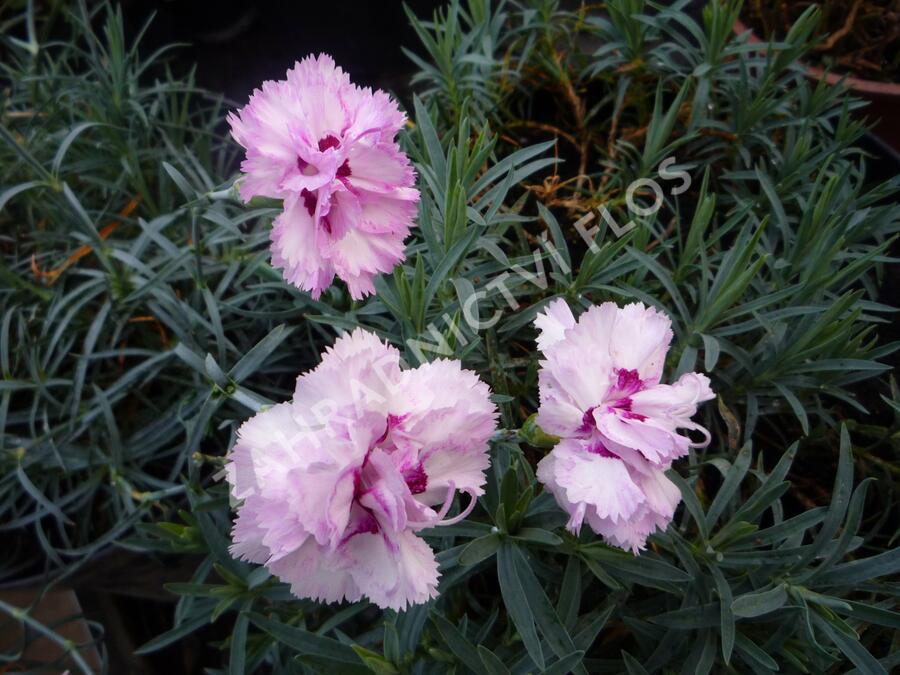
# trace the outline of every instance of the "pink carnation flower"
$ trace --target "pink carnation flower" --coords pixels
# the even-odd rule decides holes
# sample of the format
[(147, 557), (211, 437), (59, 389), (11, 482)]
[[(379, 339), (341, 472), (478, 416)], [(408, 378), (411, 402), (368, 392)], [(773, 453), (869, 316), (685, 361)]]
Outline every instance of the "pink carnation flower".
[[(619, 308), (613, 302), (591, 307), (576, 321), (566, 302), (560, 299), (551, 303), (534, 321), (540, 332), (537, 343), (544, 356), (539, 374), (540, 400), (537, 422), (543, 430), (563, 439), (538, 465), (537, 476), (570, 516), (567, 527), (576, 534), (584, 521), (611, 544), (635, 552), (645, 548), (647, 537), (657, 529), (666, 529), (680, 500), (679, 490), (664, 474), (674, 460), (709, 442), (709, 432), (691, 420), (699, 404), (714, 397), (707, 377), (699, 373), (684, 374), (672, 385), (660, 383), (665, 357), (672, 337), (671, 322), (666, 315), (638, 303)], [(678, 429), (697, 430), (705, 439), (697, 444)]]
[(271, 235), (272, 265), (283, 270), (284, 279), (318, 297), (337, 275), (345, 281), (353, 299), (374, 293), (373, 275), (391, 271), (404, 257), (404, 241), (413, 225), (419, 194), (415, 187), (415, 172), (394, 138), (407, 119), (386, 92), (357, 88), (327, 54), (299, 61), (282, 81), (267, 81), (253, 93), (247, 106), (227, 116), (234, 137), (246, 150), (239, 190), (245, 202), (256, 196), (284, 199), (284, 212), (275, 219)]
[[(439, 574), (433, 550), (415, 533), (425, 528), (457, 522), (468, 514), (482, 491), (488, 462), (488, 442), (496, 427), (497, 413), (487, 385), (457, 361), (440, 360), (409, 370), (401, 370), (399, 352), (360, 328), (338, 339), (317, 368), (299, 377), (293, 399), (260, 412), (242, 425), (226, 468), (233, 498), (241, 501), (233, 530), (232, 554), (249, 561), (263, 564), (290, 585), (294, 595), (325, 601), (358, 600), (364, 595), (381, 607), (399, 609), (434, 598)], [(469, 505), (455, 517), (446, 518), (457, 490), (469, 494)]]

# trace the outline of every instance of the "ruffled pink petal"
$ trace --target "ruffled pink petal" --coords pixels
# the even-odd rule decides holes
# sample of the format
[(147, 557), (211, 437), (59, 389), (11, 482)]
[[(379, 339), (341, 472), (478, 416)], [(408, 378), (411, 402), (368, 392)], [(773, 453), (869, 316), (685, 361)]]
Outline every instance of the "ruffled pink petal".
[(351, 172), (347, 180), (353, 189), (390, 195), (399, 187), (409, 187), (415, 185), (415, 173), (407, 157), (395, 143), (387, 144), (370, 145), (362, 142), (349, 146), (348, 159)]
[(301, 547), (292, 553), (269, 565), (270, 571), (283, 581), (290, 584), (292, 593), (296, 596), (327, 603), (346, 601), (355, 602), (362, 598), (362, 593), (349, 570), (349, 561), (340, 551), (334, 552), (317, 544), (311, 539)]
[(261, 155), (289, 163), (295, 160), (297, 144), (292, 132), (298, 118), (302, 116), (301, 103), (285, 82), (267, 81), (251, 95), (248, 105), (235, 113), (230, 113), (227, 118), (234, 138), (240, 145)]
[(287, 84), (300, 102), (303, 122), (302, 133), (308, 142), (315, 142), (330, 134), (340, 134), (348, 125), (349, 121), (347, 111), (343, 100), (353, 88), (348, 75), (341, 68), (336, 66), (332, 58), (324, 53), (316, 57), (310, 56), (306, 57), (287, 72)]
[(575, 325), (566, 330), (564, 339), (557, 341), (547, 348), (545, 360), (541, 361), (539, 379), (541, 404), (538, 411), (538, 424), (548, 433), (565, 437), (578, 435), (585, 411), (597, 405), (604, 400), (612, 382), (612, 363), (609, 355), (608, 342), (617, 309), (611, 302), (600, 306), (594, 306), (581, 315)]
[(656, 514), (647, 508), (643, 506), (631, 519), (615, 521), (607, 518), (602, 518), (592, 513), (588, 513), (587, 519), (592, 530), (604, 537), (609, 544), (636, 554), (645, 549), (647, 538), (655, 531), (665, 527), (663, 520)]
[(664, 421), (652, 418), (644, 419), (629, 419), (614, 413), (608, 413), (595, 410), (593, 416), (600, 434), (623, 446), (637, 450), (649, 461), (655, 464), (668, 463), (687, 454), (690, 446), (690, 439), (680, 435)]
[(403, 240), (405, 236), (371, 234), (354, 228), (334, 244), (332, 262), (337, 273), (347, 284), (351, 297), (357, 300), (374, 293), (373, 279), (376, 274), (389, 272), (405, 258)]
[(408, 520), (407, 503), (414, 503), (409, 487), (390, 458), (383, 450), (377, 448), (370, 452), (364, 474), (367, 478), (365, 487), (358, 497), (359, 504), (372, 514), (383, 531), (400, 531), (406, 529)]
[(291, 514), (295, 514), (320, 544), (333, 546), (339, 541), (349, 522), (351, 506), (358, 470), (353, 464), (349, 465), (336, 472), (333, 465), (321, 464), (306, 470), (292, 468), (289, 473), (292, 491), (285, 501)]
[(316, 230), (312, 216), (300, 198), (292, 195), (285, 199), (285, 211), (275, 219), (270, 237), (272, 245), (272, 266), (282, 269), (286, 280), (299, 288), (309, 291), (316, 299), (331, 283), (335, 273), (333, 263), (323, 255), (321, 250), (311, 243), (316, 240)]
[(395, 437), (399, 445), (419, 448), (419, 457), (427, 477), (427, 490), (420, 498), (424, 503), (433, 504), (442, 501), (450, 482), (459, 490), (468, 491), (476, 495), (482, 494), (485, 477), (484, 472), (489, 464), (488, 443), (496, 428), (498, 413), (496, 406), (490, 400), (490, 390), (474, 372), (462, 369), (459, 361), (439, 359), (403, 373), (398, 385), (396, 409), (405, 420)]
[(400, 611), (413, 604), (423, 603), (437, 596), (438, 565), (433, 552), (423, 540), (411, 532), (404, 531), (388, 535), (382, 533), (357, 535), (348, 542), (344, 553), (353, 564), (348, 568), (356, 585), (373, 602), (381, 607)]
[(555, 375), (550, 373), (546, 368), (539, 372), (540, 394), (540, 405), (536, 421), (539, 426), (547, 433), (562, 437), (577, 436), (582, 425), (585, 409), (559, 384)]
[(575, 326), (576, 322), (570, 308), (564, 299), (558, 298), (547, 305), (542, 312), (536, 315), (534, 322), (539, 331), (537, 342), (538, 347), (541, 351), (546, 353), (549, 348), (563, 339), (567, 330)]
[(673, 385), (658, 384), (632, 395), (632, 410), (641, 414), (657, 418), (665, 418), (682, 427), (689, 425), (679, 423), (687, 421), (696, 414), (698, 406), (702, 403), (715, 398), (708, 377), (700, 373), (684, 373)]
[(586, 513), (587, 506), (586, 502), (573, 502), (568, 499), (567, 492), (557, 481), (556, 474), (558, 467), (558, 454), (552, 451), (537, 464), (536, 476), (538, 480), (554, 497), (557, 503), (570, 517), (565, 527), (575, 535), (580, 532)]
[(365, 139), (371, 143), (380, 142), (391, 143), (406, 121), (406, 115), (401, 111), (394, 100), (387, 94), (380, 90), (374, 92), (368, 88), (359, 88), (355, 87), (343, 93), (343, 101), (350, 113), (350, 121), (346, 133), (347, 137), (356, 140)]
[(615, 367), (626, 370), (636, 370), (642, 381), (655, 384), (661, 377), (665, 359), (672, 338), (671, 321), (666, 315), (651, 307), (646, 307), (640, 303), (631, 303), (618, 311), (609, 343), (609, 353), (613, 360)]
[(241, 168), (244, 175), (237, 183), (238, 188), (241, 198), (246, 202), (257, 196), (269, 197), (275, 199), (285, 199), (292, 193), (284, 187), (285, 178), (290, 175), (291, 169), (289, 162), (279, 158), (273, 158), (254, 151), (248, 151), (246, 158), (242, 161)]
[(270, 549), (262, 543), (267, 531), (259, 524), (253, 500), (249, 500), (244, 505), (234, 523), (232, 531), (232, 544), (229, 550), (234, 557), (253, 563), (264, 564), (270, 559)]
[(661, 519), (667, 523), (671, 521), (678, 505), (681, 500), (681, 493), (678, 487), (665, 475), (664, 470), (660, 469), (636, 476), (636, 480), (645, 497), (645, 505)]
[(573, 503), (584, 503), (600, 517), (617, 521), (632, 516), (644, 500), (644, 494), (632, 479), (624, 462), (617, 457), (601, 455), (588, 449), (590, 444), (586, 442), (566, 440), (558, 444), (552, 452), (556, 454), (554, 477), (556, 483), (565, 491), (567, 500)]
[[(362, 207), (357, 196), (342, 186), (331, 194), (328, 212), (320, 219), (317, 232), (325, 233), (328, 242), (339, 242), (362, 221)], [(327, 249), (332, 256), (333, 248), (328, 245)], [(325, 248), (321, 243), (320, 247)]]
[[(299, 169), (295, 160), (294, 166), (290, 168), (278, 185), (282, 195), (295, 194), (301, 194), (305, 191), (313, 192), (332, 184), (333, 180), (333, 174), (336, 169), (333, 162), (323, 163), (324, 166), (309, 165), (303, 169)], [(247, 171), (243, 163), (242, 170)]]
[[(312, 538), (309, 529), (315, 524), (304, 521), (304, 513), (285, 508), (284, 498), (276, 498), (274, 496), (248, 497), (245, 501), (246, 508), (255, 514), (255, 524), (262, 533), (260, 544), (267, 550), (267, 563), (285, 556), (297, 549), (308, 539)], [(235, 530), (235, 544), (240, 543), (240, 531)]]
[[(376, 425), (377, 437), (384, 429), (384, 421), (391, 410), (401, 376), (399, 351), (368, 331), (358, 328), (352, 332), (344, 334), (324, 353), (321, 363), (314, 369), (298, 377), (292, 402), (304, 417), (322, 425), (330, 418), (340, 415), (340, 422), (349, 417), (350, 423), (368, 413), (375, 415), (371, 424)], [(331, 424), (334, 428), (346, 426), (342, 424)]]
[(267, 409), (243, 423), (237, 433), (237, 442), (229, 455), (226, 467), (226, 475), (236, 499), (242, 499), (254, 494), (259, 494), (263, 485), (269, 488), (287, 489), (284, 469), (286, 465), (307, 468), (315, 463), (330, 461), (330, 455), (326, 453), (314, 430), (306, 425), (296, 414), (291, 403), (282, 403)]
[(423, 468), (428, 480), (426, 489), (416, 497), (421, 502), (430, 506), (439, 504), (444, 501), (449, 484), (453, 482), (455, 487), (475, 495), (482, 495), (485, 482), (485, 472), (490, 465), (490, 458), (486, 452), (470, 452), (460, 453), (440, 450), (428, 454), (423, 462)]
[(613, 303), (604, 303), (598, 306), (592, 306), (581, 315), (575, 325), (567, 331), (564, 341), (558, 344), (559, 350), (553, 350), (554, 354), (564, 351), (566, 359), (578, 359), (590, 365), (591, 372), (603, 373), (605, 379), (614, 366), (612, 361), (610, 344), (619, 313), (619, 308)]
[(409, 229), (409, 224), (415, 218), (417, 211), (417, 198), (400, 198), (395, 195), (389, 198), (384, 196), (361, 193), (358, 197), (361, 210), (358, 228), (365, 233), (391, 235), (405, 237)]

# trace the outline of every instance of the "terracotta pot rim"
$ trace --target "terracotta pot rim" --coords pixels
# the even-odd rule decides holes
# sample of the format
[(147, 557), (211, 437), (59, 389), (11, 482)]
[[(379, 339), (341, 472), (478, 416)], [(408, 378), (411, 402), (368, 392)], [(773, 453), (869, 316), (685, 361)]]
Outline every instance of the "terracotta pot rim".
[[(827, 83), (833, 85), (843, 82), (844, 85), (853, 90), (866, 93), (893, 96), (900, 96), (900, 83), (882, 82), (860, 78), (850, 75), (846, 76), (831, 72), (827, 72), (820, 67), (803, 64), (804, 69), (809, 77), (819, 80), (824, 78)], [(764, 44), (762, 40), (756, 36), (752, 29), (737, 18), (733, 25), (733, 31), (737, 36), (749, 31), (749, 43), (754, 44)]]

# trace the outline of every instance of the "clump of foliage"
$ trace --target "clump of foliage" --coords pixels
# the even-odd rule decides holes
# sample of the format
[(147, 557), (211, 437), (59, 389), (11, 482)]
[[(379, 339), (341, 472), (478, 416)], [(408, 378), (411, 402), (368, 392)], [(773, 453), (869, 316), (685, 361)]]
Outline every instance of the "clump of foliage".
[[(59, 578), (112, 549), (203, 556), (194, 578), (168, 587), (178, 598), (172, 629), (140, 648), (146, 653), (165, 647), (213, 621), (231, 626), (222, 654), (230, 672), (495, 673), (831, 672), (852, 664), (862, 673), (884, 673), (898, 664), (898, 572), (896, 475), (900, 398), (883, 377), (895, 346), (877, 338), (892, 311), (879, 293), (900, 223), (896, 179), (876, 186), (867, 180), (857, 103), (837, 88), (807, 82), (797, 70), (818, 17), (810, 9), (767, 54), (731, 34), (739, 3), (712, 0), (696, 21), (679, 1), (669, 8), (631, 0), (567, 12), (551, 1), (512, 3), (473, 0), (451, 4), (427, 22), (410, 16), (423, 44), (412, 50), (420, 93), (408, 110), (415, 123), (402, 140), (419, 173), (422, 203), (405, 264), (377, 282), (377, 295), (356, 303), (338, 286), (316, 301), (286, 286), (267, 261), (267, 230), (276, 209), (235, 202), (233, 148), (221, 134), (222, 105), (125, 42), (120, 14), (108, 8), (67, 13), (73, 41), (47, 41), (48, 25), (32, 12), (9, 20), (0, 149), (1, 271), (0, 514), (11, 545), (0, 572), (5, 580), (46, 571)], [(219, 470), (238, 424), (262, 406), (288, 398), (293, 382), (337, 332), (363, 325), (399, 347), (409, 363), (441, 356), (459, 358), (492, 385), (506, 431), (493, 444), (487, 491), (470, 519), (429, 536), (441, 564), (440, 598), (397, 614), (361, 602), (334, 608), (291, 597), (285, 584), (227, 554), (231, 513)], [(566, 517), (533, 478), (547, 441), (527, 422), (538, 402), (531, 319), (549, 300), (562, 296), (574, 304), (640, 300), (669, 312), (676, 332), (666, 374), (707, 370), (721, 399), (705, 411), (714, 441), (673, 471), (685, 499), (675, 523), (639, 558), (608, 547), (587, 531), (576, 538), (561, 529)], [(665, 185), (661, 209), (644, 217), (628, 207), (628, 186), (647, 178)], [(573, 224), (604, 207), (615, 223), (637, 225), (619, 237), (603, 216), (589, 246)], [(660, 164), (693, 179), (681, 193), (661, 177)], [(473, 309), (492, 325), (474, 331), (465, 317)], [(655, 199), (646, 183), (631, 196), (645, 207)], [(805, 492), (810, 467), (819, 492)]]
[[(511, 143), (555, 136), (566, 162), (540, 184), (527, 186), (546, 206), (563, 208), (571, 219), (604, 205), (620, 225), (633, 219), (639, 226), (626, 242), (605, 231), (602, 253), (588, 252), (577, 271), (560, 279), (568, 296), (650, 299), (670, 309), (676, 325), (675, 372), (689, 371), (701, 361), (728, 402), (744, 406), (748, 432), (760, 415), (792, 407), (806, 426), (808, 415), (827, 415), (828, 396), (850, 403), (847, 386), (887, 369), (876, 362), (894, 348), (872, 341), (872, 324), (889, 308), (876, 303), (882, 268), (878, 265), (897, 233), (897, 213), (890, 200), (898, 181), (872, 187), (865, 185), (864, 158), (854, 146), (866, 128), (849, 113), (857, 106), (836, 89), (804, 82), (793, 68), (813, 30), (817, 14), (809, 11), (792, 29), (784, 48), (767, 57), (731, 34), (737, 3), (709, 3), (700, 26), (687, 18), (680, 6), (640, 17), (644, 2), (613, 2), (607, 17), (555, 12), (552, 5), (505, 18), (521, 27), (483, 56), (496, 70), (478, 74), (496, 89), (475, 91), (469, 100)], [(692, 189), (674, 198), (664, 189), (665, 207), (650, 217), (637, 216), (626, 208), (627, 188), (635, 181), (658, 177), (660, 162), (674, 156), (679, 168), (693, 173)], [(495, 45), (495, 41), (467, 36), (488, 26), (458, 9), (435, 25), (417, 24), (435, 62), (472, 44)], [(453, 100), (474, 78), (471, 73), (432, 69), (422, 73), (450, 124), (465, 113)], [(591, 36), (601, 46), (592, 53), (578, 47)], [(529, 75), (512, 86), (505, 69)], [(516, 316), (498, 329), (514, 331), (522, 324)], [(643, 188), (636, 197), (652, 203), (653, 193)]]
[[(207, 428), (213, 409), (241, 398), (259, 400), (279, 381), (278, 358), (260, 362), (292, 333), (283, 324), (302, 315), (311, 302), (286, 289), (266, 263), (266, 231), (258, 224), (266, 209), (244, 211), (225, 201), (206, 205), (234, 164), (235, 152), (221, 137), (222, 101), (196, 89), (192, 77), (173, 77), (160, 64), (163, 53), (139, 56), (139, 40), (127, 46), (120, 10), (89, 10), (84, 4), (64, 18), (78, 40), (59, 42), (42, 37), (55, 27), (30, 12), (8, 26), (25, 30), (26, 40), (7, 37), (0, 154), (3, 289), (0, 293), (0, 350), (3, 378), (0, 400), (3, 472), (0, 505), (5, 531), (28, 536), (10, 536), (4, 577), (70, 567), (122, 538), (138, 522), (168, 514), (185, 488), (180, 478), (199, 451), (218, 455), (226, 449)], [(223, 391), (205, 391), (210, 376), (223, 383)], [(202, 376), (184, 365), (200, 358)], [(248, 378), (260, 389), (255, 394), (245, 393)], [(188, 175), (198, 188), (187, 187)]]

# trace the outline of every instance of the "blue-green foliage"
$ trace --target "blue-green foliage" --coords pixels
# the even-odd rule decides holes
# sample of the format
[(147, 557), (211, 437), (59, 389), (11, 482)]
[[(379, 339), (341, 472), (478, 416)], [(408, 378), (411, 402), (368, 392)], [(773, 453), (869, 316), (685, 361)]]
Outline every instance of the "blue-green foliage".
[[(416, 165), (423, 200), (405, 263), (376, 282), (377, 295), (356, 303), (338, 286), (315, 301), (285, 284), (268, 263), (268, 229), (278, 205), (240, 205), (233, 196), (236, 149), (222, 134), (223, 103), (166, 70), (164, 54), (139, 54), (139, 42), (126, 43), (119, 10), (82, 4), (62, 14), (73, 40), (52, 43), (53, 15), (0, 16), (5, 53), (0, 98), (0, 509), (0, 581), (40, 574), (69, 575), (112, 547), (204, 557), (191, 580), (167, 587), (179, 596), (172, 629), (140, 648), (156, 651), (217, 620), (233, 627), (222, 649), (227, 672), (438, 673), (645, 673), (889, 671), (898, 664), (898, 553), (895, 519), (900, 396), (882, 378), (892, 349), (875, 332), (894, 312), (878, 293), (900, 223), (896, 179), (880, 186), (867, 181), (857, 103), (839, 90), (807, 81), (796, 66), (816, 28), (813, 9), (766, 54), (731, 33), (738, 4), (713, 0), (695, 22), (680, 1), (666, 8), (641, 0), (611, 0), (605, 11), (564, 12), (554, 1), (452, 3), (427, 22), (410, 17), (423, 45), (411, 48), (419, 94), (407, 107), (415, 125), (400, 139)], [(283, 583), (227, 554), (231, 514), (226, 489), (217, 477), (237, 425), (264, 405), (287, 398), (294, 382), (338, 332), (363, 325), (399, 347), (408, 363), (443, 355), (461, 359), (491, 384), (506, 430), (492, 447), (487, 490), (470, 520), (426, 534), (441, 564), (440, 598), (404, 612), (382, 612), (365, 602), (329, 607), (292, 597)], [(708, 370), (721, 401), (703, 410), (714, 441), (674, 469), (685, 499), (674, 524), (638, 558), (606, 546), (587, 531), (577, 538), (562, 530), (566, 518), (535, 480), (533, 467), (545, 451), (526, 421), (538, 404), (532, 318), (554, 296), (579, 304), (638, 299), (669, 313), (676, 331), (666, 373)], [(665, 187), (662, 209), (639, 217), (626, 207), (628, 185), (652, 177)], [(573, 222), (603, 206), (620, 225), (634, 219), (637, 227), (618, 238), (601, 217), (592, 248), (577, 234)], [(668, 156), (693, 179), (685, 192), (659, 171)], [(821, 484), (811, 498), (797, 483), (797, 462)], [(479, 330), (466, 320), (467, 310), (497, 321)], [(880, 395), (858, 400), (861, 382)], [(34, 624), (0, 602), (0, 612)]]

